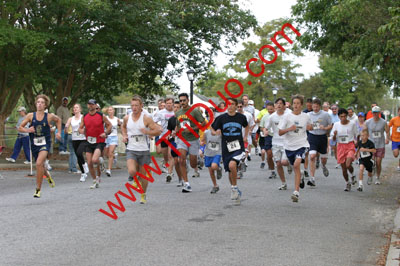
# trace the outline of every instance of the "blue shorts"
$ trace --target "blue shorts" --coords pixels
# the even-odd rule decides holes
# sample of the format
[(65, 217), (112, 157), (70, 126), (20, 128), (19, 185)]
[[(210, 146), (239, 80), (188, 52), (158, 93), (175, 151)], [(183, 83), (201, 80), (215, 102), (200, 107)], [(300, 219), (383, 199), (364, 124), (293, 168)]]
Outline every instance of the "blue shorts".
[(156, 136), (155, 139), (155, 143), (157, 143), (159, 139), (159, 136)]
[(336, 146), (337, 142), (332, 139), (331, 138), (329, 142), (330, 146)]
[(201, 147), (200, 145), (200, 149), (204, 155), (206, 145), (202, 145)]
[(45, 151), (49, 152), (50, 150), (51, 143), (46, 143), (46, 145), (40, 146), (31, 145), (32, 149), (32, 155), (35, 161), (37, 160), (38, 156), (41, 151)]
[(230, 161), (235, 161), (237, 164), (238, 165), (241, 159), (245, 158), (245, 152), (242, 150), (237, 150), (237, 151), (230, 153), (224, 156), (223, 154), (222, 158), (223, 156), (223, 162), (224, 168), (226, 172), (229, 172), (229, 165)]
[(302, 159), (302, 163), (304, 162), (305, 156), (308, 150), (309, 149), (304, 147), (294, 151), (286, 150), (285, 151), (287, 157), (291, 165), (294, 165), (294, 163), (297, 158), (301, 158)]
[(205, 167), (211, 167), (212, 163), (214, 163), (218, 165), (219, 166), (221, 159), (221, 155), (216, 155), (213, 157), (205, 156), (204, 163), (205, 161)]
[(392, 150), (399, 149), (400, 149), (400, 142), (392, 141)]
[(327, 154), (327, 137), (324, 133), (324, 135), (315, 135), (309, 132), (308, 139), (310, 146), (310, 151), (315, 151), (321, 154)]
[(272, 148), (272, 138), (274, 137), (270, 136), (265, 136), (267, 137), (260, 137), (259, 142), (259, 144), (262, 150), (271, 150)]
[(109, 147), (110, 145), (114, 145), (118, 146), (118, 136), (108, 136), (106, 140), (106, 147)]

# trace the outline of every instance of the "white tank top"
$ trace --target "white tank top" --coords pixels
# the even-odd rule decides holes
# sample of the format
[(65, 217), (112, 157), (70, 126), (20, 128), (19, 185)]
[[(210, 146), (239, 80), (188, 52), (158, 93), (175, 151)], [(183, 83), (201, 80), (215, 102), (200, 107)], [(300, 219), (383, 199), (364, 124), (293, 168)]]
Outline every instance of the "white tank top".
[(142, 112), (139, 119), (135, 122), (132, 118), (132, 114), (130, 114), (128, 119), (127, 126), (128, 141), (127, 150), (136, 151), (148, 151), (149, 149), (149, 140), (147, 135), (143, 135), (143, 133), (139, 129), (146, 128), (143, 121), (144, 113)]
[(114, 116), (114, 118), (112, 119), (107, 116), (107, 118), (110, 122), (112, 125), (112, 130), (109, 136), (117, 136), (118, 134), (118, 130), (117, 132), (118, 126), (118, 120), (119, 120), (118, 118)]
[(84, 134), (80, 134), (79, 131), (79, 127), (81, 122), (82, 116), (83, 115), (80, 115), (78, 120), (77, 121), (74, 115), (71, 119), (72, 135), (72, 140), (86, 140), (86, 138)]

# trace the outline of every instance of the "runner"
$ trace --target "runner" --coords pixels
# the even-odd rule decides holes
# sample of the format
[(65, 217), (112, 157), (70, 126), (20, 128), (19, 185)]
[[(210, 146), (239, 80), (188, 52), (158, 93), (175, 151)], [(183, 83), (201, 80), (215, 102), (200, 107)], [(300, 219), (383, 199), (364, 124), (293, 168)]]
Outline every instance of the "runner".
[[(156, 124), (150, 116), (146, 115), (142, 112), (143, 105), (143, 101), (141, 97), (137, 95), (132, 97), (131, 102), (132, 114), (124, 116), (122, 128), (123, 142), (128, 143), (126, 151), (128, 172), (130, 177), (134, 177), (138, 171), (143, 175), (147, 175), (144, 165), (148, 165), (151, 163), (150, 152), (150, 143), (149, 136), (159, 136), (162, 130), (160, 126)], [(141, 195), (140, 203), (144, 205), (147, 201), (146, 196), (148, 180), (144, 179), (137, 175), (140, 185), (144, 191)], [(134, 180), (134, 186), (139, 186)]]
[[(186, 112), (190, 109), (189, 102), (189, 97), (187, 93), (180, 93), (179, 96), (179, 100), (181, 105), (181, 109), (176, 113), (177, 121), (177, 133), (182, 128), (183, 130), (181, 134), (177, 134), (178, 138), (176, 141), (178, 149), (180, 153), (179, 159), (180, 171), (183, 179), (185, 183), (182, 189), (184, 193), (193, 191), (192, 190), (189, 181), (188, 183), (186, 160), (187, 155), (189, 153), (190, 165), (193, 169), (197, 169), (197, 159), (199, 152), (199, 137), (192, 134), (186, 126), (188, 125), (199, 135), (199, 128), (194, 124), (192, 120), (187, 117)], [(196, 107), (191, 113), (195, 120), (203, 126), (206, 124), (204, 117), (201, 114), (199, 110)], [(195, 172), (193, 176), (200, 177), (200, 172)], [(189, 146), (184, 143), (183, 139), (189, 143)]]
[[(309, 182), (309, 175), (308, 171), (309, 161), (309, 153), (307, 150), (305, 157), (304, 163), (303, 166), (303, 170), (304, 176)], [(312, 98), (308, 98), (306, 101), (306, 107), (303, 111), (304, 113), (308, 113), (313, 111), (313, 107), (312, 109), (313, 104), (313, 100)], [(317, 163), (319, 168), (319, 156), (317, 156)], [(309, 136), (309, 131), (307, 131), (307, 139)]]
[(299, 189), (304, 187), (304, 178), (301, 177), (301, 164), (304, 160), (307, 152), (309, 148), (309, 144), (307, 138), (306, 130), (312, 130), (312, 127), (310, 118), (306, 113), (302, 112), (304, 97), (301, 95), (294, 95), (292, 98), (293, 112), (285, 115), (278, 125), (279, 131), (279, 136), (283, 135), (285, 152), (290, 164), (294, 166), (295, 178), (295, 189), (291, 197), (293, 202), (298, 202), (299, 198)]
[[(373, 118), (366, 121), (364, 127), (364, 128), (368, 129), (370, 137), (375, 146), (376, 152), (374, 156), (376, 171), (376, 179), (375, 184), (377, 185), (381, 184), (380, 179), (381, 172), (382, 168), (382, 160), (385, 155), (385, 144), (389, 144), (390, 135), (389, 128), (385, 120), (380, 117), (381, 110), (379, 106), (374, 106), (372, 109)], [(373, 180), (369, 176), (367, 184), (370, 185)], [(384, 135), (386, 131), (386, 140)]]
[(369, 135), (368, 130), (364, 128), (361, 132), (361, 139), (358, 143), (356, 158), (359, 158), (359, 164), (360, 168), (359, 173), (359, 185), (357, 190), (361, 192), (363, 191), (363, 176), (364, 170), (365, 168), (368, 173), (368, 179), (372, 179), (373, 171), (373, 163), (372, 156), (376, 151), (374, 144), (371, 140), (368, 139)]
[(358, 115), (358, 120), (356, 122), (357, 127), (358, 131), (358, 141), (360, 136), (360, 135), (363, 128), (364, 128), (365, 122), (365, 114), (363, 112), (359, 112)]
[(313, 111), (308, 113), (310, 117), (312, 124), (313, 130), (309, 131), (308, 139), (310, 146), (310, 165), (311, 179), (306, 183), (310, 186), (315, 187), (315, 178), (316, 164), (317, 156), (320, 155), (322, 166), (323, 173), (326, 178), (330, 174), (326, 166), (327, 161), (328, 157), (327, 149), (328, 145), (328, 138), (327, 136), (332, 128), (332, 123), (330, 115), (326, 112), (321, 110), (321, 101), (318, 99), (314, 99), (312, 105)]
[(110, 122), (112, 126), (112, 130), (110, 134), (108, 136), (106, 140), (106, 146), (104, 152), (107, 155), (108, 159), (108, 167), (105, 172), (108, 177), (111, 177), (111, 171), (114, 161), (114, 154), (115, 150), (118, 145), (118, 128), (121, 127), (122, 122), (118, 119), (119, 118), (114, 116), (115, 112), (114, 107), (110, 106), (106, 109), (108, 114), (107, 118)]
[(262, 118), (260, 124), (260, 140), (261, 154), (262, 162), (260, 166), (261, 169), (264, 169), (265, 165), (265, 155), (267, 155), (268, 168), (271, 172), (269, 178), (270, 179), (275, 179), (277, 176), (275, 172), (275, 167), (273, 157), (272, 145), (274, 132), (271, 127), (268, 127), (269, 122), (271, 115), (275, 112), (274, 103), (270, 102), (266, 104), (266, 105), (268, 112)]
[[(177, 147), (175, 140), (176, 134), (175, 130), (177, 125), (177, 123), (176, 116), (172, 116), (168, 121), (167, 130), (171, 131), (171, 133), (169, 136), (169, 141), (176, 149)], [(171, 156), (173, 157), (174, 161), (175, 170), (178, 176), (178, 187), (182, 187), (184, 185), (182, 175), (180, 171), (179, 163), (178, 159), (179, 159), (178, 153), (177, 155), (171, 148)], [(174, 104), (173, 110), (176, 115), (176, 112), (180, 110), (180, 105), (179, 101), (175, 101)], [(169, 180), (167, 175), (167, 182), (168, 184), (171, 180)], [(171, 179), (173, 178), (173, 172), (171, 175)]]
[(308, 98), (306, 101), (306, 107), (303, 111), (304, 113), (308, 113), (313, 111), (313, 100), (312, 98)]
[(354, 111), (353, 107), (348, 107), (347, 110), (349, 114), (348, 116), (348, 120), (355, 122), (357, 122), (358, 118), (354, 112)]
[[(242, 194), (237, 185), (237, 170), (239, 163), (245, 159), (245, 146), (244, 144), (248, 142), (248, 138), (249, 128), (246, 117), (242, 113), (237, 112), (238, 100), (233, 98), (229, 98), (230, 104), (228, 107), (228, 113), (222, 115), (216, 119), (212, 125), (212, 131), (213, 135), (221, 135), (222, 139), (221, 141), (222, 145), (222, 155), (225, 171), (229, 171), (229, 179), (231, 186), (231, 200), (236, 200), (237, 203), (240, 203), (241, 195)], [(242, 133), (242, 128), (246, 129), (244, 135)]]
[[(204, 133), (202, 137), (201, 142), (206, 145), (204, 153), (205, 157), (205, 167), (209, 168), (209, 172), (213, 185), (213, 187), (210, 193), (213, 194), (217, 193), (219, 191), (219, 187), (217, 183), (217, 179), (221, 179), (222, 175), (222, 170), (219, 165), (221, 160), (221, 135), (217, 135), (213, 136), (211, 130), (207, 129)], [(216, 176), (215, 174), (216, 171)]]
[(275, 102), (275, 106), (276, 112), (272, 114), (268, 120), (266, 127), (268, 129), (268, 133), (273, 132), (272, 145), (272, 150), (273, 158), (276, 164), (277, 171), (281, 180), (282, 184), (278, 189), (281, 190), (286, 190), (287, 186), (283, 168), (283, 166), (287, 166), (289, 174), (293, 171), (288, 161), (284, 147), (284, 141), (283, 137), (279, 135), (279, 130), (278, 126), (280, 122), (283, 118), (285, 114), (285, 100), (282, 98), (278, 98)]
[[(352, 164), (355, 158), (355, 145), (357, 142), (357, 127), (355, 123), (348, 120), (348, 111), (343, 108), (339, 108), (338, 115), (341, 121), (335, 122), (331, 132), (332, 138), (333, 141), (337, 142), (337, 162), (341, 165), (342, 171), (343, 176), (346, 182), (346, 186), (344, 191), (351, 191), (351, 184), (356, 185), (356, 178), (354, 174), (354, 170)], [(350, 182), (348, 175), (348, 171), (350, 172), (352, 180)]]
[[(50, 126), (50, 122), (56, 122), (58, 131), (56, 137), (60, 142), (61, 138), (61, 132), (62, 128), (61, 123), (61, 119), (53, 113), (44, 113), (45, 109), (49, 106), (49, 98), (45, 95), (42, 94), (35, 97), (36, 111), (37, 112), (29, 113), (20, 125), (19, 132), (25, 133), (29, 133), (31, 145), (32, 155), (36, 162), (36, 189), (33, 197), (37, 198), (41, 198), (41, 187), (43, 179), (43, 175), (45, 175), (50, 186), (50, 187), (54, 187), (55, 183), (45, 165), (45, 161), (49, 152), (51, 143)], [(24, 128), (29, 122), (31, 126), (28, 128)]]
[[(338, 114), (338, 106), (336, 105), (332, 105), (331, 110), (332, 110), (331, 117), (332, 124), (333, 124), (340, 121)], [(329, 143), (331, 150), (331, 156), (333, 155), (337, 161), (337, 152), (336, 141), (333, 140), (330, 136)], [(340, 164), (338, 164), (334, 167), (337, 168), (341, 167), (340, 166)]]
[[(393, 156), (396, 158), (398, 158), (399, 154), (400, 140), (400, 106), (398, 109), (398, 116), (392, 118), (390, 121), (388, 126), (391, 127), (392, 127), (392, 133), (391, 137), (392, 143), (392, 148)], [(400, 158), (399, 161), (397, 168), (397, 171), (400, 171)]]
[[(85, 149), (87, 162), (89, 170), (93, 180), (93, 183), (90, 187), (91, 189), (98, 188), (101, 180), (100, 158), (104, 148), (105, 144), (106, 137), (110, 134), (112, 129), (112, 125), (104, 114), (96, 110), (98, 107), (96, 102), (94, 99), (90, 99), (87, 104), (88, 109), (88, 113), (84, 115), (81, 123), (79, 127), (79, 133), (84, 134), (85, 132), (86, 138)], [(98, 165), (95, 170), (94, 164)], [(106, 132), (104, 131), (106, 126)]]
[(249, 100), (249, 105), (254, 107), (254, 115), (255, 125), (252, 130), (251, 133), (252, 144), (255, 148), (255, 155), (258, 156), (262, 156), (258, 147), (258, 143), (257, 138), (258, 140), (259, 126), (259, 120), (258, 123), (256, 117), (257, 119), (259, 112), (260, 114), (260, 110), (256, 109), (254, 106), (254, 102), (253, 100)]
[[(372, 110), (376, 105), (377, 107), (377, 103), (375, 102), (374, 101), (371, 105), (371, 110), (368, 111), (366, 115), (366, 120), (368, 120), (372, 118), (373, 118), (373, 114)], [(379, 117), (385, 119), (385, 117), (383, 113), (381, 112), (380, 111)]]
[[(248, 165), (246, 160), (251, 161), (250, 151), (251, 139), (251, 134), (248, 135), (248, 140), (245, 144), (245, 148), (246, 158), (243, 164), (240, 165), (239, 170), (238, 177), (239, 179), (243, 177), (243, 172), (245, 172)], [(245, 116), (247, 120), (249, 127), (250, 133), (255, 125), (255, 123), (253, 117), (249, 112), (245, 111), (244, 110), (244, 103), (242, 100), (238, 100), (237, 111)], [(242, 130), (242, 134), (245, 135), (244, 132), (244, 127)]]
[[(165, 107), (165, 102), (163, 98), (160, 98), (158, 101), (158, 109), (152, 114), (153, 119), (157, 116), (158, 112), (162, 111)], [(162, 153), (161, 144), (157, 145), (156, 146), (156, 150), (157, 154), (161, 154)], [(156, 136), (155, 139), (155, 143), (157, 143), (159, 139), (159, 136)], [(163, 167), (163, 172), (166, 173), (166, 168)], [(163, 162), (162, 165), (165, 166), (163, 165), (167, 162)], [(160, 121), (158, 124), (161, 125)]]
[(331, 111), (329, 102), (324, 102), (322, 106), (323, 111), (327, 112), (331, 115), (332, 113), (332, 109)]
[(81, 113), (81, 104), (75, 104), (73, 108), (74, 116), (69, 118), (66, 124), (66, 128), (72, 127), (72, 143), (74, 151), (76, 155), (79, 167), (81, 171), (81, 175), (80, 182), (85, 182), (87, 175), (89, 171), (88, 165), (86, 164), (84, 159), (83, 154), (86, 148), (86, 135), (79, 133), (79, 128), (82, 121), (83, 116)]

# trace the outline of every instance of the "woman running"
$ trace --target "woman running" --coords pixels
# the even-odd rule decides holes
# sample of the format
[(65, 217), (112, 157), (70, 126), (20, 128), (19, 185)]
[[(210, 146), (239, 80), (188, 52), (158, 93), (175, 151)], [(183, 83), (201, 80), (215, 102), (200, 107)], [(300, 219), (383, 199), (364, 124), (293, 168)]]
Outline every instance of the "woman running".
[(108, 167), (106, 170), (106, 175), (111, 178), (111, 171), (113, 164), (114, 158), (114, 154), (115, 150), (118, 145), (118, 127), (122, 126), (121, 125), (121, 121), (118, 118), (114, 116), (115, 112), (114, 108), (111, 106), (107, 108), (108, 117), (107, 115), (107, 117), (110, 122), (112, 125), (112, 129), (111, 134), (107, 137), (106, 141), (106, 145), (104, 153), (108, 156)]

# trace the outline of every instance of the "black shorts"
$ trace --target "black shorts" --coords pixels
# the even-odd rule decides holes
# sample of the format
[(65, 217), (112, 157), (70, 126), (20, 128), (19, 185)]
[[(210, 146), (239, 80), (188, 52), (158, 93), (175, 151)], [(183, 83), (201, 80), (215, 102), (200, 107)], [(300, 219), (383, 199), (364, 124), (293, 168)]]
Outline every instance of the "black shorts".
[(315, 135), (311, 133), (308, 133), (308, 141), (310, 145), (310, 151), (316, 151), (321, 154), (327, 154), (328, 140), (327, 135)]
[(166, 142), (162, 141), (160, 145), (161, 145), (161, 148), (168, 148), (168, 144)]
[[(175, 153), (173, 149), (171, 149), (171, 154), (173, 158), (179, 157), (177, 156), (179, 155)], [(171, 140), (170, 139), (171, 144), (176, 148), (177, 148), (177, 145), (175, 141)]]
[(360, 166), (361, 164), (364, 165), (365, 169), (369, 172), (371, 173), (373, 170), (373, 163), (372, 158), (360, 158), (359, 161)]
[(104, 148), (106, 145), (106, 143), (99, 143), (91, 144), (87, 142), (86, 143), (85, 152), (90, 153), (92, 153), (93, 154), (96, 149), (98, 149), (102, 152)]
[(272, 149), (272, 138), (274, 137), (270, 136), (265, 136), (267, 137), (260, 137), (259, 140), (259, 144), (262, 150), (263, 150), (267, 151)]

